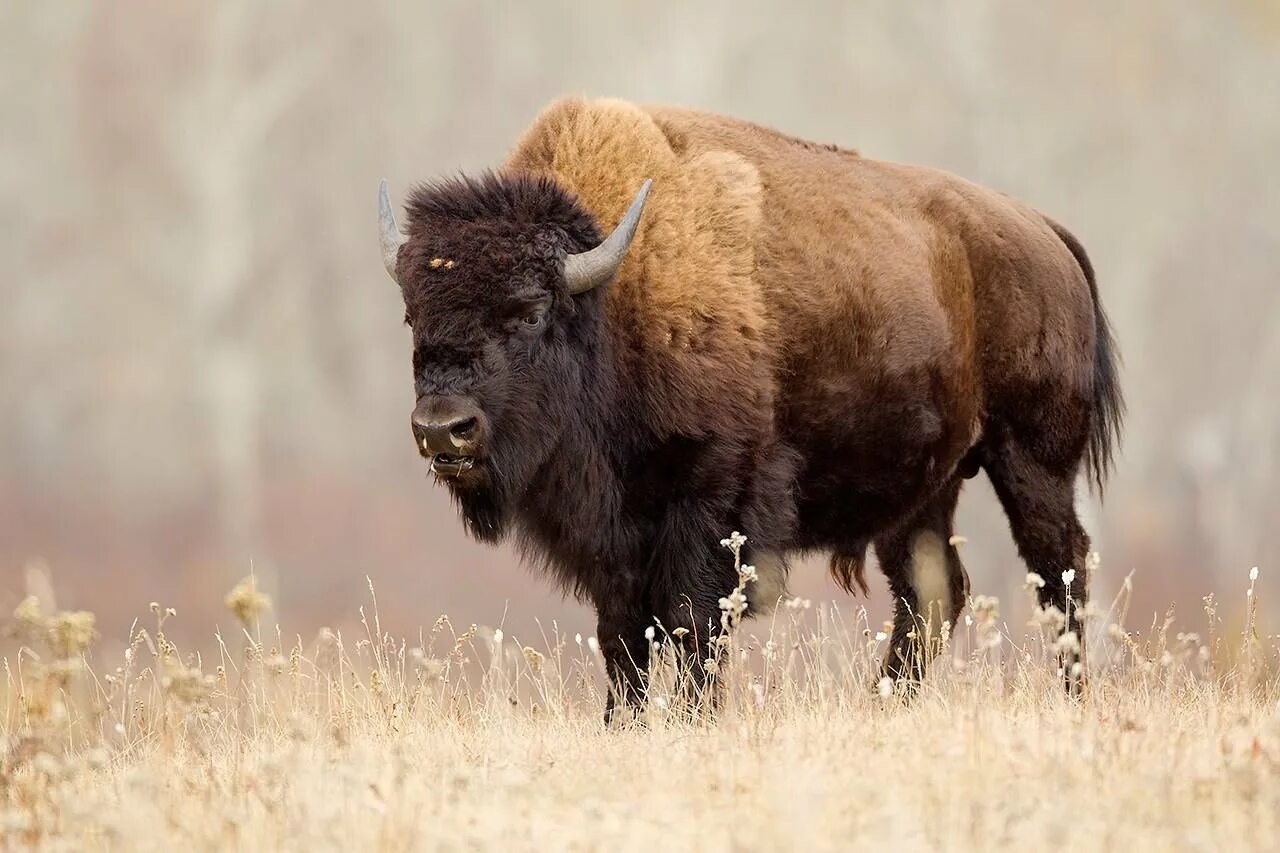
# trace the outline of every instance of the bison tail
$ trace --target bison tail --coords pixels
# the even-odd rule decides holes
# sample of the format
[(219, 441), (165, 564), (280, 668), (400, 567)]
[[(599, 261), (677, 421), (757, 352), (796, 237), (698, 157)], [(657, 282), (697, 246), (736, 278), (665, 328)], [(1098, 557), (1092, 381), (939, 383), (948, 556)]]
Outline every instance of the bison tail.
[(1120, 441), (1125, 405), (1119, 382), (1119, 358), (1112, 330), (1099, 298), (1094, 269), (1084, 249), (1074, 235), (1052, 220), (1046, 220), (1076, 259), (1088, 283), (1095, 316), (1095, 351), (1094, 356), (1091, 424), (1085, 459), (1088, 475), (1098, 494), (1102, 494), (1105, 481), (1113, 465), (1115, 451)]

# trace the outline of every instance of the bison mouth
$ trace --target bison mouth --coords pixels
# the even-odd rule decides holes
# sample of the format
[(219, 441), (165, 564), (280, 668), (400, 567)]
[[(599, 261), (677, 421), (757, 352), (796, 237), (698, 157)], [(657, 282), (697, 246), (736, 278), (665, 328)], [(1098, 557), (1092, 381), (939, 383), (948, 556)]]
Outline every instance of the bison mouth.
[(447, 454), (442, 453), (431, 457), (431, 469), (436, 475), (447, 478), (455, 478), (472, 469), (476, 461), (474, 457), (470, 456)]

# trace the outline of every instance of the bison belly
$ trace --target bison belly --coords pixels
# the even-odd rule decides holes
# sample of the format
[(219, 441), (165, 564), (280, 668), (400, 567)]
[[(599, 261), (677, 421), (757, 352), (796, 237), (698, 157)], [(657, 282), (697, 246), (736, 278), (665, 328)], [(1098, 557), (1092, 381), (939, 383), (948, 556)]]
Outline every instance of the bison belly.
[(973, 440), (972, 427), (963, 411), (938, 394), (941, 384), (926, 370), (917, 375), (890, 381), (881, 376), (871, 382), (827, 383), (824, 392), (803, 392), (789, 401), (782, 420), (786, 440), (801, 453), (804, 460), (798, 482), (798, 548), (854, 548), (894, 525), (918, 507), (951, 476)]

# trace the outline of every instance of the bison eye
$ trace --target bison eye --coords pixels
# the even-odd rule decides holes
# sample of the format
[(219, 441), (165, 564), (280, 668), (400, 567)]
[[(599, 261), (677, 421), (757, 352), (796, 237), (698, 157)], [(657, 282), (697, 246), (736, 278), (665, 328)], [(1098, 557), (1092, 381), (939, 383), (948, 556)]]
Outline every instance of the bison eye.
[(539, 330), (546, 325), (546, 317), (550, 304), (550, 299), (541, 299), (534, 301), (530, 301), (519, 307), (518, 313), (514, 312), (507, 324), (508, 329), (513, 332), (520, 332), (531, 333)]

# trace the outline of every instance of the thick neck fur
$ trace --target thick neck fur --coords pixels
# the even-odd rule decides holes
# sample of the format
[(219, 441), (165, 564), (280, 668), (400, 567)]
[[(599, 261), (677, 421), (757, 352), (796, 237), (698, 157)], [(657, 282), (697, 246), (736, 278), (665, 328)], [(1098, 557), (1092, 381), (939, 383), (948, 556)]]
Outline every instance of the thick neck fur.
[(510, 531), (526, 560), (552, 575), (562, 587), (583, 599), (597, 592), (600, 568), (632, 563), (637, 519), (626, 517), (623, 476), (640, 450), (636, 423), (627, 423), (626, 388), (634, 387), (618, 359), (603, 312), (608, 287), (577, 297), (576, 333), (582, 335), (578, 378), (565, 377), (573, 393), (562, 400), (562, 411), (555, 416), (563, 428), (549, 456), (521, 483), (504, 482), (498, 489), (456, 496), (469, 532), (481, 541), (495, 542)]
[(549, 571), (565, 588), (581, 598), (592, 593), (594, 570), (608, 563), (629, 560), (629, 547), (617, 538), (631, 526), (623, 513), (623, 474), (635, 450), (630, 434), (634, 428), (618, 421), (624, 409), (619, 391), (625, 383), (624, 366), (615, 362), (615, 349), (602, 313), (605, 291), (578, 298), (593, 304), (584, 305), (585, 321), (595, 326), (592, 347), (583, 353), (581, 378), (556, 448), (513, 502), (513, 517), (520, 547), (527, 560)]

